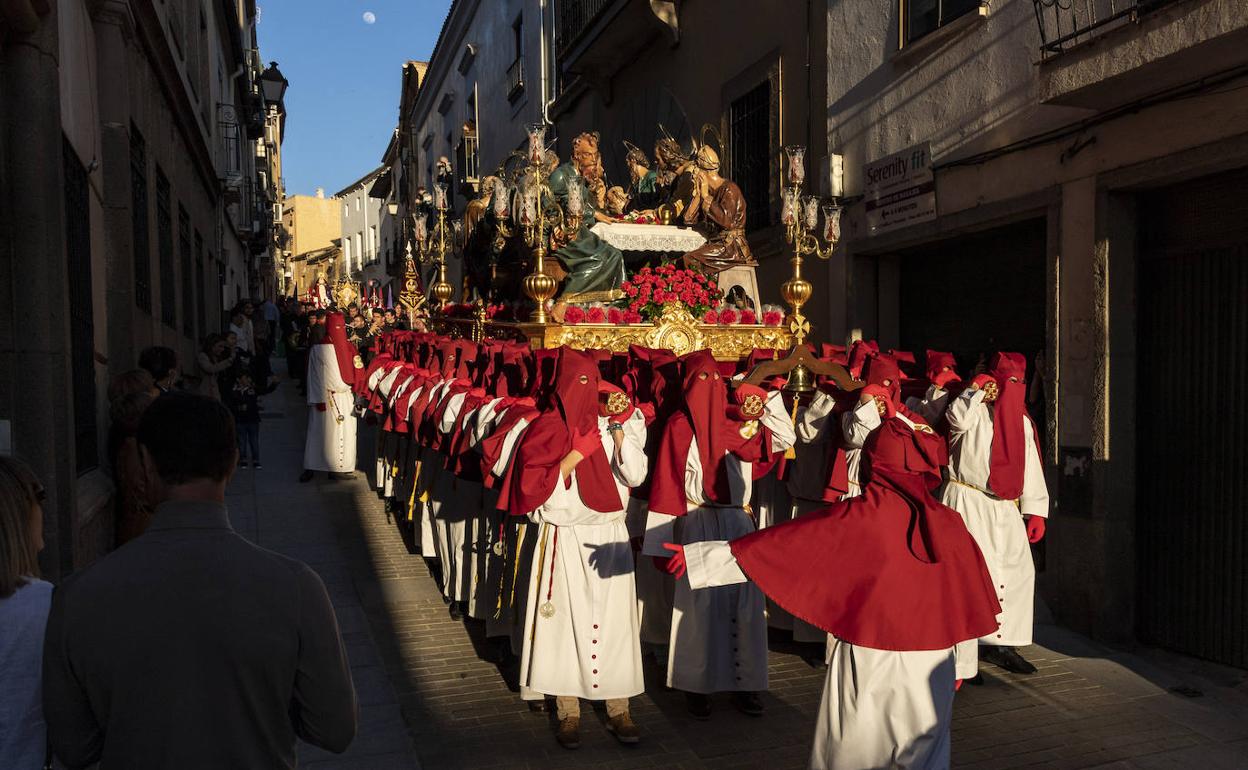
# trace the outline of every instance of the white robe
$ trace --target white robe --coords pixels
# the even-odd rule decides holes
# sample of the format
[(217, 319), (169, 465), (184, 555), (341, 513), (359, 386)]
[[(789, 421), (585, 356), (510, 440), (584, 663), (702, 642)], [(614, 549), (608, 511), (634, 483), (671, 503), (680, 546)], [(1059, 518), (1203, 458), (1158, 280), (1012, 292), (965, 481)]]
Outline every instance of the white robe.
[(948, 479), (941, 493), (941, 502), (959, 512), (982, 552), (1002, 607), (1000, 629), (980, 639), (981, 643), (1005, 646), (1026, 646), (1032, 642), (1035, 572), (1023, 515), (1048, 516), (1049, 500), (1042, 461), (1037, 451), (1031, 419), (1024, 416), (1025, 463), (1023, 491), (1019, 501), (997, 499), (988, 493), (993, 432), (993, 414), (989, 404), (985, 404), (983, 390), (969, 389), (950, 403), (947, 413), (950, 427), (950, 461)]
[[(704, 694), (735, 691), (758, 692), (768, 688), (768, 651), (764, 596), (754, 584), (747, 582), (694, 592), (687, 579), (676, 580), (667, 676), (667, 686), (687, 692)], [(754, 531), (756, 525), (746, 509), (752, 496), (752, 465), (729, 455), (725, 462), (733, 507), (706, 507), (693, 502), (704, 500), (702, 467), (695, 437), (686, 454), (684, 485), (690, 511), (681, 518), (650, 511), (642, 555), (671, 556), (663, 547), (664, 542), (692, 543), (733, 540)], [(770, 393), (760, 422), (772, 431), (772, 452), (783, 452), (795, 443), (794, 427), (779, 393)]]
[[(353, 472), (356, 466), (357, 442), (357, 423), (353, 415), (354, 399), (351, 387), (344, 382), (340, 374), (338, 361), (333, 346), (328, 344), (312, 345), (309, 354), (309, 366), (307, 386), (307, 402), (310, 406), (303, 466), (305, 470), (333, 472)], [(326, 405), (325, 412), (312, 405), (321, 403)]]
[[(888, 651), (852, 645), (828, 634), (828, 666), (817, 719), (809, 767), (815, 770), (862, 770), (866, 768), (913, 768), (917, 770), (944, 770), (950, 766), (950, 732), (955, 681), (955, 650), (951, 648), (928, 651)], [(686, 546), (687, 583), (700, 592), (744, 582), (746, 577), (739, 568), (727, 542), (703, 542)]]
[[(604, 513), (590, 509), (582, 503), (574, 474), (568, 487), (558, 482), (549, 500), (528, 516), (539, 528), (539, 545), (534, 551), (526, 606), (520, 682), (535, 693), (599, 700), (634, 697), (644, 691), (633, 561), (623, 504), (618, 512)], [(636, 410), (625, 424), (623, 445), (617, 457), (615, 443), (606, 430), (607, 418), (599, 418), (601, 440), (612, 469), (621, 503), (628, 500), (629, 489), (645, 480), (648, 462), (645, 452), (645, 425), (643, 416)], [(555, 613), (545, 618), (540, 608), (549, 602)]]

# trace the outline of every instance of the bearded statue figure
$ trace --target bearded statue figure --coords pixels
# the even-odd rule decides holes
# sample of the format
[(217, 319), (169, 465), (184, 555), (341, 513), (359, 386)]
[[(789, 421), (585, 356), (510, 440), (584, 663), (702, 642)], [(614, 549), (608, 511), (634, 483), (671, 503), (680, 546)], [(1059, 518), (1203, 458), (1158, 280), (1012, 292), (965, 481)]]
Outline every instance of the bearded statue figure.
[(695, 172), (694, 164), (675, 139), (665, 135), (656, 142), (655, 148), (657, 196), (661, 205), (669, 209), (675, 218), (679, 219), (692, 202), (694, 190)]
[[(583, 213), (577, 229), (556, 234), (561, 244), (554, 253), (568, 274), (558, 305), (597, 301), (610, 302), (622, 296), (621, 287), (625, 277), (623, 254), (589, 230), (600, 218), (601, 195), (606, 196), (597, 133), (582, 133), (572, 141), (572, 160), (559, 166), (549, 177), (549, 187), (566, 214), (570, 188), (575, 185), (579, 187)], [(561, 318), (562, 312), (556, 312), (556, 319)], [(604, 213), (601, 218), (609, 220)]]
[(746, 214), (747, 206), (742, 192), (738, 185), (719, 174), (720, 163), (718, 155), (710, 146), (702, 144), (694, 159), (695, 176), (693, 199), (681, 218), (685, 223), (699, 228), (708, 238), (707, 243), (684, 255), (684, 264), (711, 277), (733, 266), (757, 266), (745, 236)]

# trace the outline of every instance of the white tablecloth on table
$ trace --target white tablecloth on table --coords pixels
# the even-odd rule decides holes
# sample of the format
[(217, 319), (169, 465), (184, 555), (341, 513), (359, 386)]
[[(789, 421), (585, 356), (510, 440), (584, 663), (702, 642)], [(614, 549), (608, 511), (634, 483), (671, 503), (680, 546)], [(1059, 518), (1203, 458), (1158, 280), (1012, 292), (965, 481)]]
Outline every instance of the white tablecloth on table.
[(590, 230), (604, 241), (622, 251), (650, 251), (686, 253), (703, 245), (707, 240), (695, 230), (669, 225), (598, 222)]

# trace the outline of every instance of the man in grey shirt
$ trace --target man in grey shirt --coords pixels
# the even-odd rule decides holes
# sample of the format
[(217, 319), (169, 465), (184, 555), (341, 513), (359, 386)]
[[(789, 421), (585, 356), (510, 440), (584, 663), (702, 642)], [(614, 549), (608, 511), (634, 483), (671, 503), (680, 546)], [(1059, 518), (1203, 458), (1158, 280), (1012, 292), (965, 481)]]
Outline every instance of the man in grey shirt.
[(138, 431), (141, 458), (156, 511), (146, 533), (63, 583), (54, 593), (44, 648), (44, 709), (54, 754), (72, 769), (100, 762), (104, 768), (294, 768), (296, 736), (335, 753), (346, 750), (358, 727), (356, 697), (335, 615), (321, 579), (306, 565), (255, 546), (231, 530), (223, 499), (236, 459), (235, 430), (229, 413), (218, 401), (175, 392), (158, 398), (145, 413)]

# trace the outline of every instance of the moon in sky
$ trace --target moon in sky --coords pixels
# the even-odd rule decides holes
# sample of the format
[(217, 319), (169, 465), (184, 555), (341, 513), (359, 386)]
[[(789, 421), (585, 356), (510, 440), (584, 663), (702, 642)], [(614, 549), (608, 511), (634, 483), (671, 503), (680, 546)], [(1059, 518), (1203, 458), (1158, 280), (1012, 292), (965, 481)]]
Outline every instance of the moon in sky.
[(367, 11), (362, 14), (363, 21), (367, 24), (371, 25), (376, 22), (376, 15), (371, 11)]

